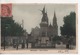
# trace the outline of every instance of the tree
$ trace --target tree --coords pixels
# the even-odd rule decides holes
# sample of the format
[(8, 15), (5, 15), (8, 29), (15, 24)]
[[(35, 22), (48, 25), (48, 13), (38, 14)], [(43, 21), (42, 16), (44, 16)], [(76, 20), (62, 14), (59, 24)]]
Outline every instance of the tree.
[[(16, 36), (18, 38), (19, 36), (24, 36), (24, 31), (25, 31), (21, 26), (20, 24), (19, 24), (13, 20), (13, 17), (1, 17), (1, 36), (2, 36), (2, 38), (3, 38), (2, 41), (4, 41), (4, 42), (2, 42), (2, 44), (1, 45), (3, 45), (3, 44), (6, 45), (5, 42), (7, 42), (5, 40), (8, 35), (10, 37)], [(3, 39), (4, 39), (4, 40)]]
[(22, 26), (18, 24), (18, 23), (14, 21), (12, 17), (1, 17), (1, 36), (23, 36), (24, 35), (24, 31), (26, 31), (21, 27)]
[(1, 17), (1, 36), (5, 36), (9, 35), (10, 37), (11, 29), (11, 24), (14, 23), (14, 22), (11, 17)]
[(61, 35), (66, 36), (63, 38), (66, 38), (67, 42), (66, 47), (69, 48), (69, 45), (72, 43), (70, 43), (73, 38), (76, 38), (71, 36), (76, 36), (76, 13), (75, 12), (71, 12), (70, 15), (65, 16), (64, 19), (64, 24), (61, 28), (60, 26), (61, 34)]
[(54, 36), (52, 39), (54, 46), (53, 47), (55, 48), (57, 43), (61, 41), (61, 37), (59, 36)]

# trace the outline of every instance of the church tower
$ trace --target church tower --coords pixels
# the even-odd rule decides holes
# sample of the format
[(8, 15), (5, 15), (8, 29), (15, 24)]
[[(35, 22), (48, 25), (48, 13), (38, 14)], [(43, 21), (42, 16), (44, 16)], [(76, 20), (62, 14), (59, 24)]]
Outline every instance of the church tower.
[(56, 15), (54, 10), (54, 12), (53, 23), (53, 32), (54, 36), (58, 36), (58, 28)]

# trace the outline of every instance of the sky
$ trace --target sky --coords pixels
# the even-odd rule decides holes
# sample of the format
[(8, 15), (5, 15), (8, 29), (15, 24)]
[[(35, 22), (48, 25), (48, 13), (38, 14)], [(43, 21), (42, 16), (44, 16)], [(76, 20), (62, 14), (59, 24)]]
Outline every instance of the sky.
[(58, 29), (58, 35), (60, 36), (61, 35), (60, 32), (60, 26), (63, 26), (64, 22), (63, 21), (64, 16), (69, 15), (71, 11), (72, 12), (76, 12), (76, 5), (74, 4), (14, 4), (13, 3), (12, 8), (13, 20), (14, 18), (15, 22), (19, 22), (17, 23), (22, 24), (22, 19), (24, 22), (24, 28), (29, 34), (31, 31), (31, 29), (36, 27), (36, 26), (40, 27), (40, 25), (42, 17), (42, 12), (39, 10), (42, 10), (44, 6), (45, 6), (48, 16), (49, 21), (49, 25), (51, 23), (52, 25), (53, 20), (52, 22), (54, 15), (54, 11), (55, 11), (57, 19)]

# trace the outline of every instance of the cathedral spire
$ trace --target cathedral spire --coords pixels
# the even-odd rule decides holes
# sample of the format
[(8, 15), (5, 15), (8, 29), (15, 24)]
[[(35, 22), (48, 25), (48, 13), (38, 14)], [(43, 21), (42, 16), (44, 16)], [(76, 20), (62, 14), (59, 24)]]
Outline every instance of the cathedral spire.
[(57, 26), (57, 20), (56, 15), (54, 10), (54, 13), (53, 22), (53, 26)]
[(54, 34), (56, 37), (58, 34), (58, 29), (57, 20), (56, 15), (54, 10), (54, 13), (53, 22)]
[(57, 21), (56, 14), (54, 10), (54, 21)]

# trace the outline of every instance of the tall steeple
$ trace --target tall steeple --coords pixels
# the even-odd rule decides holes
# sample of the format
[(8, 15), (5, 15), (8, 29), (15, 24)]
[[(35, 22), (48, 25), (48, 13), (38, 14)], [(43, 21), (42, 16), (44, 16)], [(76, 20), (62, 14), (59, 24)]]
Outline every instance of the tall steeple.
[(53, 22), (54, 34), (57, 35), (58, 35), (58, 29), (57, 20), (56, 15), (54, 10), (54, 13)]
[(54, 12), (53, 23), (53, 27), (56, 26), (57, 26), (57, 20), (56, 15), (54, 10)]

